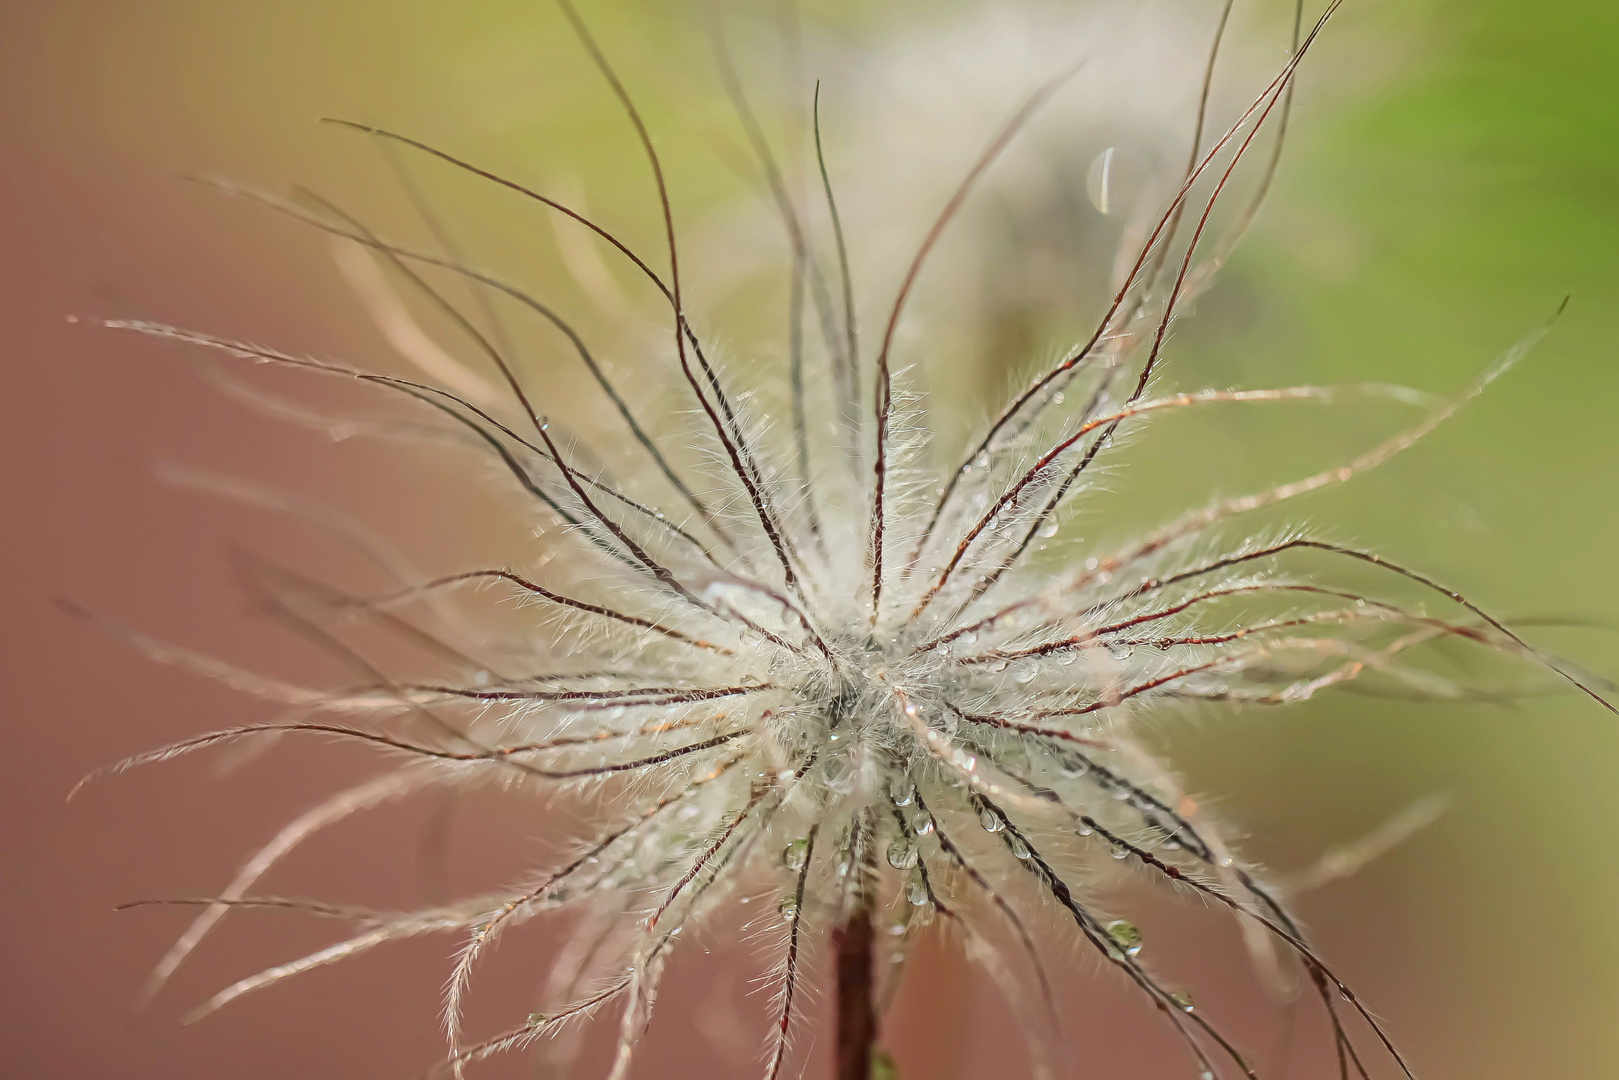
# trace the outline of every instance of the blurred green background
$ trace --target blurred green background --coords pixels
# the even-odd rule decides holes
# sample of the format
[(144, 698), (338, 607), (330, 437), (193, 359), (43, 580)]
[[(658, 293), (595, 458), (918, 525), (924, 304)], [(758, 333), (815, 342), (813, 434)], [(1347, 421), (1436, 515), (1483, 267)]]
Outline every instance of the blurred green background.
[[(339, 497), (448, 562), (510, 527), (443, 467), (321, 444), (243, 419), (176, 365), (63, 322), (63, 315), (145, 315), (297, 349), (376, 356), (379, 342), (316, 240), (177, 179), (198, 172), (277, 187), (307, 181), (401, 232), (420, 231), (372, 146), (312, 122), (334, 114), (420, 133), (501, 170), (579, 192), (647, 249), (658, 237), (644, 166), (613, 105), (550, 5), (529, 3), (12, 3), (0, 10), (0, 107), (8, 164), (1, 181), (7, 379), (8, 637), (5, 869), (4, 1054), (20, 1075), (353, 1075), (431, 1054), (435, 953), (408, 1015), (364, 1014), (411, 1030), (372, 1055), (373, 1032), (329, 1020), (383, 974), (316, 986), (303, 1013), (272, 1003), (260, 1024), (189, 1029), (128, 1006), (169, 925), (113, 920), (107, 908), (131, 896), (206, 887), (300, 801), (266, 791), (251, 828), (229, 829), (234, 796), (200, 784), (183, 796), (132, 786), (62, 810), (59, 795), (89, 766), (206, 726), (231, 704), (123, 657), (49, 608), (53, 593), (96, 600), (135, 624), (205, 643), (234, 612), (228, 573), (199, 570), (257, 518), (220, 516), (149, 485), (147, 462), (172, 456)], [(1619, 619), (1619, 444), (1613, 419), (1619, 395), (1619, 8), (1581, 0), (1348, 0), (1309, 64), (1276, 190), (1249, 240), (1173, 341), (1177, 386), (1387, 380), (1441, 393), (1458, 388), (1571, 295), (1569, 309), (1535, 353), (1456, 420), (1396, 462), (1276, 519), (1312, 523), (1432, 573), (1497, 613)], [(1198, 789), (1252, 837), (1246, 851), (1280, 870), (1300, 868), (1429, 792), (1453, 796), (1447, 816), (1353, 878), (1301, 899), (1305, 921), (1430, 1080), (1619, 1076), (1619, 865), (1609, 849), (1619, 815), (1619, 719), (1573, 692), (1502, 705), (1419, 705), (1348, 696), (1157, 731)], [(1088, 5), (1009, 3), (804, 1), (805, 53), (845, 121), (828, 139), (859, 217), (869, 327), (937, 193), (904, 195), (864, 154), (886, 129), (904, 146), (946, 146), (958, 167), (1044, 68), (984, 43), (985, 117), (943, 117), (904, 95), (904, 77), (934, 46), (954, 64), (972, 56), (973, 26), (1047, 26), (1088, 17)], [(715, 79), (701, 5), (666, 0), (581, 5), (647, 107), (692, 244), (692, 280), (726, 279), (709, 309), (744, 374), (773, 359), (769, 222), (733, 161), (742, 147)], [(1387, 415), (1352, 413), (1187, 424), (1118, 478), (1098, 535), (1123, 533), (1213, 485), (1229, 493), (1321, 467), (1392, 429)], [(945, 343), (924, 376), (953, 424), (983, 415), (984, 401), (1095, 314), (1096, 292), (1068, 311), (1043, 300), (1020, 313), (957, 302), (987, 295), (969, 270), (1010, 256), (978, 241), (995, 219), (968, 218), (916, 308)], [(583, 285), (559, 235), (517, 201), (425, 169), (422, 182), (476, 256), (581, 311), (584, 329), (623, 354), (646, 344), (658, 312), (639, 296), (617, 311)], [(913, 992), (901, 1001), (896, 1048), (911, 1080), (993, 1074), (1005, 1022), (959, 965), (932, 957), (939, 1004)], [(1239, 0), (1215, 119), (1280, 63), (1290, 5)], [(778, 88), (772, 2), (729, 7), (740, 64), (775, 132), (800, 122)], [(1196, 64), (1216, 3), (1163, 3), (1127, 20), (1136, 34), (1163, 31), (1164, 58)], [(1542, 630), (1537, 642), (1619, 677), (1611, 628)], [(1149, 1075), (1102, 1052), (1109, 1031), (1094, 1027), (1089, 1076)], [(571, 366), (545, 372), (557, 400), (584, 389)], [(1167, 493), (1145, 509), (1129, 501), (1140, 488)]]

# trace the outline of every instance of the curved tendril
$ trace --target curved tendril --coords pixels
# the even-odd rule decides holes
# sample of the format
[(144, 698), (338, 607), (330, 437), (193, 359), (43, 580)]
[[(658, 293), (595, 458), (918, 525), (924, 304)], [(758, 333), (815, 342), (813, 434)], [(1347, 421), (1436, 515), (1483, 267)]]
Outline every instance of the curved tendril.
[(666, 235), (670, 266), (670, 297), (674, 310), (674, 335), (681, 369), (708, 417), (752, 503), (761, 526), (779, 562), (789, 590), (801, 591), (789, 549), (790, 540), (781, 530), (749, 448), (716, 375), (701, 351), (694, 349), (708, 387), (726, 417), (723, 422), (694, 376), (688, 358), (686, 325), (673, 213), (660, 160), (640, 113), (619, 78), (570, 0), (555, 0), (579, 39), (614, 93), (637, 134), (654, 175)]
[(947, 500), (956, 489), (957, 482), (972, 462), (993, 445), (1004, 427), (1032, 401), (1055, 381), (1086, 360), (1104, 336), (1135, 287), (1150, 256), (1167, 230), (1170, 219), (1187, 198), (1194, 185), (1228, 143), (1234, 138), (1277, 89), (1290, 81), (1307, 48), (1343, 0), (1334, 0), (1315, 25), (1309, 38), (1295, 51), (1287, 64), (1207, 152), (1184, 182), (1141, 249), (1135, 263), (1087, 342), (1039, 378), (1001, 411), (983, 438), (952, 473), (918, 545), (918, 551), (927, 545)]
[(908, 268), (892, 305), (876, 359), (875, 412), (876, 434), (873, 496), (870, 527), (871, 549), (869, 560), (872, 575), (871, 622), (874, 627), (880, 616), (883, 574), (888, 428), (892, 405), (889, 357), (900, 316), (925, 260), (981, 175), (998, 157), (1038, 110), (1078, 71), (1081, 65), (1075, 65), (1038, 87), (983, 150), (929, 229)]
[(797, 977), (800, 929), (803, 920), (806, 885), (813, 862), (816, 841), (820, 826), (818, 821), (809, 829), (804, 854), (804, 863), (797, 874), (794, 897), (794, 915), (790, 929), (782, 1001), (774, 1048), (766, 1073), (766, 1080), (777, 1080), (787, 1050), (789, 1030), (792, 1020)]
[(818, 170), (836, 245), (844, 311), (844, 328), (846, 339), (846, 363), (834, 369), (834, 386), (838, 393), (838, 410), (846, 431), (851, 467), (859, 469), (861, 412), (859, 408), (860, 382), (860, 366), (857, 323), (853, 298), (853, 287), (844, 233), (826, 164), (821, 134), (819, 104), (820, 82), (816, 81), (812, 108), (813, 128)]

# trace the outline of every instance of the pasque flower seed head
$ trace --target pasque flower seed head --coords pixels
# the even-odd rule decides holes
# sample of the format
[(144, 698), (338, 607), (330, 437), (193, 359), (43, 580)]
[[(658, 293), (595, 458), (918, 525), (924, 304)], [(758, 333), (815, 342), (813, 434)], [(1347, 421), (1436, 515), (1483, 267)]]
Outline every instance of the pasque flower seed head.
[[(611, 1076), (624, 1077), (652, 1014), (662, 971), (690, 927), (747, 913), (770, 935), (778, 1022), (765, 1036), (767, 1078), (790, 1074), (812, 961), (835, 988), (836, 1070), (846, 1080), (892, 1068), (875, 1046), (881, 1008), (918, 938), (943, 932), (980, 960), (1024, 1020), (1037, 1075), (1067, 1074), (1050, 1049), (1058, 1019), (1039, 936), (1057, 916), (1075, 940), (1161, 1011), (1167, 1034), (1185, 1044), (1192, 1076), (1255, 1077), (1253, 1061), (1159, 971), (1166, 963), (1134, 923), (1102, 909), (1091, 883), (1119, 870), (1195, 892), (1265, 938), (1303, 974), (1330, 1026), (1344, 1074), (1368, 1075), (1373, 1052), (1412, 1074), (1377, 1020), (1307, 940), (1282, 899), (1134, 734), (1142, 716), (1192, 703), (1224, 708), (1279, 706), (1356, 679), (1380, 679), (1412, 693), (1444, 693), (1439, 677), (1419, 667), (1423, 646), (1448, 639), (1527, 659), (1603, 699), (1470, 600), (1383, 556), (1310, 533), (1241, 530), (1248, 515), (1364, 473), (1413, 444), (1510, 367), (1539, 335), (1518, 344), (1454, 399), (1434, 402), (1388, 386), (1171, 389), (1169, 329), (1251, 221), (1275, 169), (1297, 71), (1335, 7), (1296, 35), (1290, 56), (1223, 130), (1205, 119), (1211, 53), (1185, 167), (1125, 258), (1093, 331), (967, 434), (935, 430), (901, 369), (908, 300), (936, 245), (978, 182), (1071, 72), (1041, 85), (994, 135), (915, 247), (892, 295), (862, 334), (836, 193), (840, 171), (824, 150), (817, 90), (811, 167), (789, 183), (722, 47), (718, 65), (788, 238), (790, 322), (784, 416), (768, 416), (722, 367), (684, 292), (675, 202), (634, 99), (572, 5), (559, 2), (644, 146), (665, 226), (662, 253), (641, 252), (567, 202), (396, 132), (354, 125), (397, 156), (411, 153), (517, 192), (618, 259), (666, 304), (677, 393), (654, 417), (621, 390), (563, 311), (456, 255), (393, 243), (328, 201), (289, 202), (233, 188), (337, 237), (360, 278), (398, 282), (460, 335), (476, 364), (416, 355), (430, 377), (410, 379), (141, 320), (111, 324), (238, 358), (364, 384), (411, 407), (412, 420), (389, 430), (469, 446), (532, 506), (542, 527), (531, 565), (466, 568), (363, 598), (262, 576), (264, 592), (362, 677), (341, 693), (294, 686), (128, 634), (135, 643), (285, 705), (283, 719), (211, 733), (119, 764), (118, 769), (269, 733), (317, 734), (374, 746), (390, 769), (310, 809), (246, 865), (161, 963), (159, 985), (232, 906), (302, 906), (355, 924), (331, 946), (247, 978), (213, 997), (203, 1012), (291, 976), (396, 940), (437, 932), (462, 936), (447, 993), (448, 1071), (557, 1035), (582, 1018), (616, 1010), (620, 1034)], [(573, 795), (593, 825), (566, 856), (511, 888), (398, 915), (255, 895), (254, 882), (301, 840), (359, 810), (433, 786), (474, 785), (494, 775), (547, 796)], [(1362, 395), (1425, 409), (1409, 428), (1341, 465), (1252, 493), (1211, 499), (1120, 547), (1096, 548), (1064, 516), (1130, 434), (1178, 412), (1331, 404)], [(550, 975), (556, 999), (492, 1039), (463, 1035), (462, 998), (479, 962), (504, 934), (563, 909), (589, 915)], [(629, 476), (609, 475), (548, 414), (544, 389), (521, 368), (500, 321), (515, 311), (559, 330), (608, 401), (635, 463)], [(381, 671), (320, 622), (332, 614), (380, 623), (431, 645), (440, 675)], [(456, 604), (477, 589), (523, 601), (524, 641), (496, 649)], [(1092, 167), (1093, 202), (1108, 202), (1110, 156)], [(465, 310), (439, 282), (459, 278), (478, 303)], [(1215, 214), (1240, 186), (1247, 199), (1229, 219)], [(1345, 585), (1340, 569), (1383, 586)]]

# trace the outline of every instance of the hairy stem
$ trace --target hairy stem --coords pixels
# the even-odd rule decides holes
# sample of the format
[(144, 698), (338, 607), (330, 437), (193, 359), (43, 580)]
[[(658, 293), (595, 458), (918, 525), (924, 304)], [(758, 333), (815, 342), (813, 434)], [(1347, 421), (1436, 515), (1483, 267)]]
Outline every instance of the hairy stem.
[(870, 1080), (877, 1031), (874, 968), (875, 928), (875, 896), (866, 888), (845, 922), (832, 933), (837, 973), (836, 1080)]

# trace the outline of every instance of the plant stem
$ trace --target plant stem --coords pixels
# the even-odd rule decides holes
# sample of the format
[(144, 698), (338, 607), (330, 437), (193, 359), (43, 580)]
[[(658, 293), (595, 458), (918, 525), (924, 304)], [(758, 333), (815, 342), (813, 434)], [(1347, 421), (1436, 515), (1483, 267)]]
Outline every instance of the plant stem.
[(844, 923), (832, 933), (837, 973), (836, 1080), (870, 1080), (877, 1030), (874, 970), (874, 898), (867, 891)]

